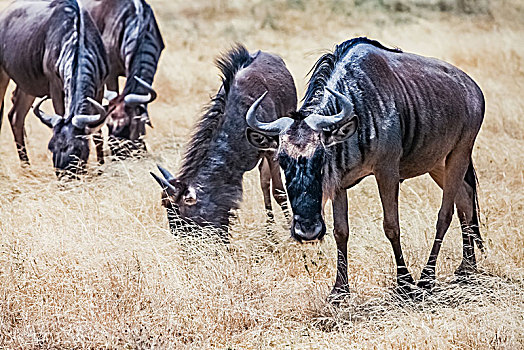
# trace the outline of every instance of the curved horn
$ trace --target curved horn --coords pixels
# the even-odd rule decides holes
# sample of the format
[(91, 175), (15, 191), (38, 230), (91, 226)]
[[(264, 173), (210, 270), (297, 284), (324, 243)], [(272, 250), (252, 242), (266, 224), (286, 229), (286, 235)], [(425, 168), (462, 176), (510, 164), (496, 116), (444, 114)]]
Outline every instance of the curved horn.
[(134, 79), (145, 88), (149, 92), (145, 95), (135, 94), (129, 94), (124, 97), (125, 104), (132, 105), (147, 104), (151, 102), (157, 98), (157, 94), (150, 84), (138, 77), (134, 75)]
[(161, 166), (157, 164), (157, 167), (165, 179), (168, 181), (174, 180), (175, 178), (170, 172)]
[(155, 179), (162, 188), (165, 191), (170, 195), (175, 195), (180, 191), (172, 185), (167, 181), (161, 178), (154, 173), (152, 172), (150, 172), (151, 176)]
[(100, 116), (100, 118), (104, 118), (105, 117), (107, 113), (105, 108), (97, 101), (90, 97), (87, 97), (87, 99), (90, 103), (94, 105), (95, 108), (98, 112)]
[(46, 95), (37, 103), (33, 109), (34, 114), (46, 125), (51, 128), (54, 128), (59, 122), (59, 121), (63, 119), (60, 115), (56, 114), (52, 115), (51, 114), (47, 114), (40, 110), (40, 105), (46, 100), (50, 97)]
[(98, 102), (90, 97), (87, 97), (87, 100), (92, 103), (99, 114), (91, 115), (75, 115), (72, 120), (72, 124), (77, 128), (82, 129), (88, 126), (95, 126), (102, 123), (105, 119), (107, 113), (104, 107)]
[(340, 93), (327, 87), (326, 86), (326, 90), (333, 94), (339, 102), (342, 108), (341, 112), (335, 115), (327, 116), (316, 114), (312, 114), (303, 120), (314, 130), (319, 131), (325, 128), (330, 127), (340, 122), (349, 118), (353, 115), (353, 104), (347, 97)]
[(272, 122), (267, 123), (259, 121), (256, 117), (256, 111), (258, 107), (269, 91), (266, 91), (263, 95), (258, 98), (250, 107), (246, 114), (246, 121), (249, 127), (256, 131), (260, 132), (269, 136), (274, 136), (278, 135), (283, 131), (287, 129), (294, 121), (292, 118), (286, 117), (279, 118)]
[(109, 101), (113, 100), (114, 99), (118, 96), (118, 92), (106, 89), (104, 92), (104, 98)]

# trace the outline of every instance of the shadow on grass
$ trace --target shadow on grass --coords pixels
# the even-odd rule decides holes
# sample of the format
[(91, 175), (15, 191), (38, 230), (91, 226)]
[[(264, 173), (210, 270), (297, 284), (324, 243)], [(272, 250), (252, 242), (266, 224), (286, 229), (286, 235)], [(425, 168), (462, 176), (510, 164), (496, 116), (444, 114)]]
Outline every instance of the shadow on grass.
[(394, 292), (394, 287), (390, 290), (383, 290), (382, 296), (367, 298), (356, 296), (354, 292), (338, 306), (333, 306), (327, 302), (315, 311), (313, 317), (314, 326), (325, 332), (339, 331), (341, 328), (360, 323), (369, 323), (375, 321), (380, 325), (386, 318), (397, 318), (415, 313), (434, 314), (445, 312), (450, 309), (468, 308), (477, 308), (490, 305), (511, 305), (518, 299), (524, 304), (524, 280), (510, 279), (492, 275), (484, 272), (466, 278), (455, 278), (450, 281), (440, 281), (431, 293), (426, 293), (421, 301), (403, 300)]

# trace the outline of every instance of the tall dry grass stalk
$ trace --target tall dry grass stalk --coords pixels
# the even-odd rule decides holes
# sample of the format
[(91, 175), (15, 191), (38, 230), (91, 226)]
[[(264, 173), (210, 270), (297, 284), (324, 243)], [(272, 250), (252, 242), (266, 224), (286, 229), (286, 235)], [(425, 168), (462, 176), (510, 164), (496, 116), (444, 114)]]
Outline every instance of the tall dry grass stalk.
[[(524, 306), (524, 112), (524, 12), (519, 0), (490, 2), (489, 11), (470, 16), (459, 11), (441, 12), (417, 6), (406, 9), (384, 6), (393, 2), (353, 1), (262, 0), (255, 2), (210, 0), (189, 1), (151, 0), (167, 44), (155, 83), (160, 99), (149, 108), (155, 128), (148, 131), (149, 158), (106, 164), (102, 176), (90, 176), (78, 183), (61, 187), (56, 181), (46, 147), (51, 133), (30, 114), (27, 119), (28, 150), (32, 165), (28, 170), (20, 168), (7, 119), (0, 136), (0, 348), (268, 348), (334, 348), (437, 349), (524, 348)], [(400, 306), (392, 296), (395, 269), (390, 246), (382, 231), (380, 203), (373, 177), (349, 191), (350, 208), (349, 283), (353, 295), (336, 310), (325, 302), (335, 275), (335, 243), (331, 234), (319, 245), (299, 245), (291, 241), (282, 214), (277, 212), (274, 239), (268, 241), (262, 200), (256, 170), (246, 175), (244, 200), (231, 231), (231, 245), (226, 248), (210, 240), (179, 239), (168, 232), (165, 213), (160, 204), (160, 189), (148, 174), (157, 162), (176, 170), (189, 132), (203, 106), (220, 85), (212, 60), (238, 40), (252, 50), (261, 49), (281, 54), (295, 77), (300, 95), (305, 90), (306, 74), (320, 54), (341, 41), (362, 34), (411, 52), (442, 58), (464, 69), (480, 84), (487, 98), (486, 118), (473, 154), (480, 182), (481, 229), (487, 243), (487, 254), (479, 260), (482, 273), (469, 285), (456, 284), (452, 273), (462, 258), (459, 222), (453, 221), (438, 262), (438, 290), (426, 302)], [(441, 193), (427, 176), (404, 182), (401, 187), (400, 210), (403, 246), (410, 269), (417, 277), (430, 251)]]

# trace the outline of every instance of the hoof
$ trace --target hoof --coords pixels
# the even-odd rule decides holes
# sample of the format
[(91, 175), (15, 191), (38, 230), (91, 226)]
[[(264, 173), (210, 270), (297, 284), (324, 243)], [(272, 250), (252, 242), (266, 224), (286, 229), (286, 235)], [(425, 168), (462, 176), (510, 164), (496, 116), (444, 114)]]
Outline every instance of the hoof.
[(335, 306), (339, 306), (346, 298), (349, 298), (350, 294), (349, 290), (348, 288), (344, 288), (334, 287), (330, 293), (328, 297), (328, 302), (333, 305)]
[(420, 279), (417, 284), (417, 287), (426, 292), (431, 292), (435, 287), (435, 274), (434, 269), (429, 269), (425, 268), (422, 272), (420, 278)]
[(463, 261), (461, 264), (454, 273), (457, 277), (461, 278), (462, 277), (469, 277), (477, 273), (477, 269), (475, 265), (470, 264)]
[(396, 289), (395, 287), (394, 294), (395, 296), (399, 301), (404, 303), (414, 301), (418, 299), (419, 290), (414, 285), (410, 284), (402, 283), (404, 284), (397, 284)]
[(414, 300), (415, 295), (416, 291), (415, 283), (410, 273), (406, 271), (398, 271), (397, 276), (397, 286), (395, 290), (395, 295), (402, 301), (407, 301)]
[(432, 292), (435, 288), (435, 280), (430, 278), (424, 278), (420, 280), (419, 280), (417, 284), (417, 289), (418, 289), (420, 293), (419, 297), (422, 297), (427, 294), (431, 294)]

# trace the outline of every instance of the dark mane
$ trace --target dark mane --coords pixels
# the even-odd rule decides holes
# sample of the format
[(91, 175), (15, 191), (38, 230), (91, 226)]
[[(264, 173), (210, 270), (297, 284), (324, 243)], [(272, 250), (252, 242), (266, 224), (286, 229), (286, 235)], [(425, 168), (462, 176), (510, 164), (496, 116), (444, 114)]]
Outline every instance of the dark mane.
[[(142, 8), (140, 15), (128, 16), (125, 20), (125, 30), (123, 34), (122, 47), (125, 56), (124, 61), (130, 56), (129, 67), (126, 67), (126, 77), (132, 77), (137, 76), (152, 84), (156, 71), (159, 58), (161, 53), (164, 49), (165, 45), (152, 9), (144, 0), (140, 0)], [(129, 78), (126, 81), (122, 94), (125, 95), (129, 93), (148, 93), (135, 79)], [(129, 2), (127, 11), (135, 12), (134, 3)]]
[[(68, 27), (68, 31), (60, 34), (72, 39), (62, 48), (62, 52), (67, 52), (67, 60), (70, 64), (65, 64), (66, 68), (62, 74), (65, 94), (69, 98), (70, 110), (68, 111), (67, 120), (69, 120), (76, 114), (89, 113), (90, 109), (90, 103), (84, 98), (87, 96), (95, 96), (97, 89), (97, 75), (102, 81), (106, 78), (108, 70), (106, 53), (103, 44), (102, 40), (98, 35), (98, 30), (88, 13), (80, 5), (76, 0), (61, 0), (53, 3), (57, 8), (62, 7), (60, 14), (62, 21), (71, 21), (71, 27)], [(64, 11), (65, 7), (69, 11)], [(92, 35), (96, 32), (97, 36)]]
[(400, 53), (402, 50), (398, 48), (388, 48), (384, 46), (379, 42), (365, 37), (358, 37), (346, 41), (336, 46), (334, 51), (325, 54), (319, 58), (308, 74), (311, 74), (306, 93), (303, 99), (304, 103), (303, 108), (308, 107), (309, 103), (319, 90), (323, 90), (335, 67), (336, 63), (344, 57), (350, 48), (358, 44), (363, 43), (370, 44), (374, 46), (388, 51)]
[(187, 147), (179, 175), (179, 180), (185, 180), (193, 177), (200, 167), (200, 165), (205, 159), (211, 143), (216, 136), (221, 126), (224, 119), (224, 112), (228, 94), (232, 83), (237, 72), (241, 69), (250, 65), (254, 59), (243, 45), (237, 44), (226, 53), (216, 59), (215, 63), (221, 72), (222, 85), (218, 93), (213, 97), (208, 105), (204, 108), (203, 115), (196, 126), (195, 131)]

